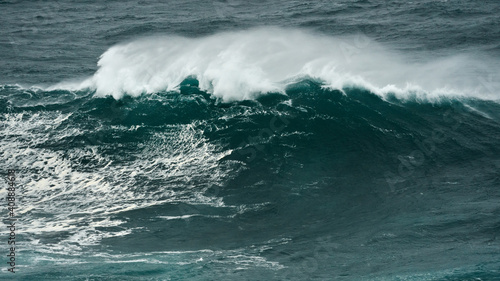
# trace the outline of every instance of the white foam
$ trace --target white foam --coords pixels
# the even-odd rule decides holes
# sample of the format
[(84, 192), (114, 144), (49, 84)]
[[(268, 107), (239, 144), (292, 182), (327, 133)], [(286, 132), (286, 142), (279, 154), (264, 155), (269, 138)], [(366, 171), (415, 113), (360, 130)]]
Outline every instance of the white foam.
[(275, 28), (261, 28), (249, 30), (222, 33), (200, 38), (187, 38), (176, 36), (160, 36), (145, 38), (111, 47), (101, 57), (98, 63), (99, 69), (93, 76), (85, 80), (60, 83), (50, 88), (80, 89), (93, 88), (98, 96), (111, 95), (118, 99), (125, 94), (133, 96), (167, 90), (176, 90), (184, 78), (195, 75), (200, 82), (200, 87), (225, 101), (251, 99), (260, 93), (273, 92), (283, 92), (287, 84), (305, 76), (318, 79), (330, 87), (340, 89), (351, 85), (362, 86), (382, 95), (390, 92), (404, 97), (407, 92), (420, 93), (429, 97), (443, 95), (463, 95), (494, 99), (499, 99), (500, 80), (495, 75), (499, 74), (498, 59), (488, 58), (479, 59), (471, 54), (459, 54), (440, 59), (429, 55), (426, 61), (388, 49), (363, 35), (344, 37), (334, 37), (315, 34), (306, 31)]
[[(63, 233), (60, 241), (53, 241), (54, 244), (40, 245), (39, 239), (33, 239), (31, 245), (38, 251), (52, 251), (69, 254), (79, 252), (83, 246), (99, 244), (103, 238), (125, 236), (133, 232), (135, 228), (122, 228), (123, 221), (110, 218), (111, 214), (172, 202), (176, 203), (181, 202), (203, 204), (213, 207), (224, 207), (220, 197), (205, 195), (205, 190), (226, 178), (227, 172), (223, 166), (218, 164), (219, 160), (231, 151), (222, 151), (217, 147), (207, 142), (193, 124), (172, 127), (165, 132), (158, 132), (151, 136), (146, 148), (137, 153), (135, 162), (114, 161), (99, 147), (93, 146), (69, 148), (63, 151), (47, 147), (47, 143), (64, 138), (72, 138), (85, 134), (72, 124), (60, 132), (56, 128), (67, 121), (72, 115), (54, 111), (35, 113), (6, 113), (2, 115), (1, 129), (5, 136), (0, 141), (3, 150), (0, 154), (0, 159), (5, 166), (17, 170), (16, 184), (20, 187), (19, 194), (23, 195), (16, 212), (21, 216), (23, 226), (18, 232), (29, 237), (35, 237), (49, 233)], [(143, 183), (138, 181), (137, 176), (143, 181), (168, 181), (163, 188), (157, 191), (146, 190)], [(91, 170), (75, 165), (85, 159), (94, 162)], [(7, 189), (0, 189), (0, 196), (6, 197)], [(117, 230), (101, 230), (102, 227), (113, 227)], [(114, 128), (123, 131), (134, 128), (121, 128)], [(195, 186), (191, 185), (192, 180), (200, 183)], [(102, 126), (96, 126), (97, 131), (102, 130)]]

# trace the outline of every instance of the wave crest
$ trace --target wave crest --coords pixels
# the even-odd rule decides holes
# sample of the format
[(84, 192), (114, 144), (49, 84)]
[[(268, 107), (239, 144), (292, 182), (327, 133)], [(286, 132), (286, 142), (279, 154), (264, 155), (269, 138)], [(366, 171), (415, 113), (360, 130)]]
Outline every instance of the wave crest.
[(467, 55), (458, 55), (445, 58), (424, 61), (409, 57), (390, 50), (363, 35), (340, 37), (333, 37), (309, 33), (305, 31), (274, 28), (262, 28), (243, 31), (222, 33), (200, 38), (190, 38), (175, 36), (161, 36), (145, 38), (111, 47), (100, 57), (97, 73), (82, 82), (63, 82), (51, 88), (77, 89), (88, 88), (94, 89), (98, 96), (111, 95), (116, 98), (120, 98), (125, 94), (136, 96), (146, 93), (177, 90), (182, 81), (187, 77), (196, 77), (199, 81), (199, 88), (225, 101), (252, 99), (260, 94), (270, 92), (283, 92), (288, 84), (304, 77), (310, 77), (322, 81), (325, 86), (338, 89), (351, 86), (360, 86), (380, 95), (391, 93), (404, 96), (409, 92), (422, 94), (426, 96), (453, 95), (464, 95), (497, 100), (500, 83), (490, 75), (498, 73), (498, 67)]

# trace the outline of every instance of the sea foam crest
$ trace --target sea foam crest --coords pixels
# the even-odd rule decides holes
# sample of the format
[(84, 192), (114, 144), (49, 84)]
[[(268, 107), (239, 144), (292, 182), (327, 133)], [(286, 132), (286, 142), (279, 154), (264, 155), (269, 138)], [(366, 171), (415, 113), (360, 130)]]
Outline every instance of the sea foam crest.
[(488, 76), (499, 71), (493, 60), (480, 60), (470, 55), (455, 55), (444, 58), (422, 59), (389, 49), (363, 35), (334, 37), (298, 30), (275, 28), (260, 28), (234, 32), (226, 32), (199, 38), (190, 38), (175, 36), (160, 36), (144, 38), (110, 47), (100, 58), (97, 73), (80, 83), (61, 83), (51, 88), (79, 89), (88, 88), (95, 90), (98, 96), (111, 95), (118, 99), (125, 94), (136, 96), (146, 93), (175, 90), (186, 77), (193, 76), (199, 80), (200, 88), (225, 101), (251, 99), (265, 92), (283, 92), (288, 84), (307, 77), (320, 80), (328, 87), (339, 89), (350, 86), (361, 86), (381, 95), (391, 93), (402, 96), (412, 92), (432, 96), (453, 94), (498, 99), (500, 83)]

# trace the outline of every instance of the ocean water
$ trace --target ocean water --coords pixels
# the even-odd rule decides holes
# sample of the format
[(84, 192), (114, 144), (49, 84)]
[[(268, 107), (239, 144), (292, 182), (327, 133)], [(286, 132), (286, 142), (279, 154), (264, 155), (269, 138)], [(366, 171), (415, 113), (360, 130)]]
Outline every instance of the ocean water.
[[(279, 1), (78, 1), (11, 1), (0, 1), (0, 170), (4, 179), (14, 169), (16, 190), (15, 273), (9, 272), (8, 200), (2, 200), (1, 280), (500, 280), (500, 100), (500, 1), (430, 0), (408, 2), (399, 0)], [(8, 198), (8, 179), (0, 189), (0, 198)]]

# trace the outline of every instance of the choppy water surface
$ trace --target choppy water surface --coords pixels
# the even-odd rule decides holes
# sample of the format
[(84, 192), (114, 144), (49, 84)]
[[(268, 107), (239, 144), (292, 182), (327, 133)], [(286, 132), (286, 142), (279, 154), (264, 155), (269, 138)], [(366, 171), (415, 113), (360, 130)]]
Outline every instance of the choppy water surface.
[[(77, 4), (64, 1), (44, 2), (0, 1), (0, 91), (0, 170), (16, 169), (18, 189), (17, 274), (8, 273), (5, 265), (0, 278), (9, 280), (497, 280), (499, 276), (500, 157), (499, 3), (495, 1), (336, 1), (289, 1), (250, 3), (235, 0), (222, 2), (176, 1), (81, 2)], [(6, 198), (7, 190), (2, 187), (0, 194)]]

